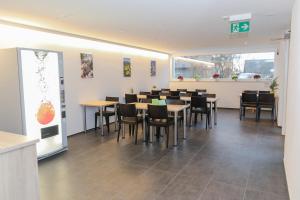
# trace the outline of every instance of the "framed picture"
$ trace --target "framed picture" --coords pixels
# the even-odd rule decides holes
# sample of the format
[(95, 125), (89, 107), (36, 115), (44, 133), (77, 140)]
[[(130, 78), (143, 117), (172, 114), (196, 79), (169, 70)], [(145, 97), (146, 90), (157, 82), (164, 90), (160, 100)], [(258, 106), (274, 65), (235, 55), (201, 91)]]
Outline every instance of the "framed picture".
[(124, 77), (131, 77), (131, 62), (130, 58), (124, 58), (123, 61), (123, 73)]
[(92, 78), (94, 77), (93, 70), (93, 58), (92, 54), (82, 53), (80, 54), (81, 60), (81, 78)]
[(156, 76), (156, 61), (154, 60), (152, 60), (150, 64), (151, 65), (150, 72), (151, 76)]

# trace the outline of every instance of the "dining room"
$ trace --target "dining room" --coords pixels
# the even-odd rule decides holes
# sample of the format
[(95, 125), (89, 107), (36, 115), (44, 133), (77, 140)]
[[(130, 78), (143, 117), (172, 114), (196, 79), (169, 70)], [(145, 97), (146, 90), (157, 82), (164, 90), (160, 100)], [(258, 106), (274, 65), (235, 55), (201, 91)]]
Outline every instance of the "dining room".
[(213, 199), (226, 200), (297, 200), (300, 196), (296, 168), (299, 164), (295, 153), (298, 148), (296, 116), (294, 112), (300, 108), (293, 97), (298, 95), (297, 79), (298, 49), (298, 32), (300, 18), (298, 12), (299, 0), (278, 0), (270, 6), (270, 1), (246, 1), (242, 4), (236, 0), (230, 0), (233, 6), (220, 1), (183, 1), (163, 2), (156, 0), (150, 2), (114, 1), (61, 2), (57, 1), (41, 2), (30, 0), (30, 3), (13, 1), (3, 3), (0, 9), (0, 54), (1, 64), (0, 83), (0, 176), (4, 180), (0, 185), (0, 199), (7, 200), (72, 200), (111, 199), (128, 200), (151, 200), (184, 199), (207, 200)]

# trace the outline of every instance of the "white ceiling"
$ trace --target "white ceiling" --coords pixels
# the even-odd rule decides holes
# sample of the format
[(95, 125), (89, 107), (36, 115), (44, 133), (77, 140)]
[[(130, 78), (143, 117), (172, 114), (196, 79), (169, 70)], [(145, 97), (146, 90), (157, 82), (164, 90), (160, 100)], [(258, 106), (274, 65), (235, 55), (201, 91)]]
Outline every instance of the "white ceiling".
[[(219, 49), (236, 48), (241, 49), (254, 48), (261, 49), (268, 48), (275, 44), (269, 39), (281, 37), (283, 32), (290, 28), (290, 22), (292, 5), (294, 0), (50, 0), (46, 1), (40, 0), (28, 0), (24, 1), (16, 0), (0, 0), (0, 18), (22, 20), (36, 24), (44, 28), (53, 29), (65, 32), (93, 37), (97, 38), (170, 53), (175, 54), (192, 54), (199, 53), (208, 49)], [(231, 38), (229, 32), (229, 24), (221, 18), (224, 16), (245, 13), (250, 12), (254, 15), (251, 24), (251, 32), (246, 36), (238, 38)]]

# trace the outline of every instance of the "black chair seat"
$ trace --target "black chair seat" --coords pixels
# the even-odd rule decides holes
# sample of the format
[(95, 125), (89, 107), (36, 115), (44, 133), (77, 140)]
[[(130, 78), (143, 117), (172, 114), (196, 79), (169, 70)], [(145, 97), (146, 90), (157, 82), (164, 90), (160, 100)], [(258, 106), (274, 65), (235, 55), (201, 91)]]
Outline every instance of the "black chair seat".
[(244, 107), (257, 107), (257, 103), (242, 103), (241, 105)]
[(132, 124), (143, 122), (143, 121), (142, 117), (123, 117), (123, 119), (121, 120), (123, 123)]
[(174, 124), (174, 121), (171, 119), (168, 120), (164, 119), (153, 119), (155, 120), (150, 119), (148, 122), (149, 125), (152, 126), (156, 126), (167, 127)]

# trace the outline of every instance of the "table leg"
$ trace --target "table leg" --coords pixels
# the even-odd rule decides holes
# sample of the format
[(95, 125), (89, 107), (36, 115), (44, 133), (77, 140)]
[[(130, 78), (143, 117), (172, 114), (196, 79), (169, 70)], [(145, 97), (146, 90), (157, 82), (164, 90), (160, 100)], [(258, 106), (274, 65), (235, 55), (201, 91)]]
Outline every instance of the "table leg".
[(114, 105), (115, 117), (115, 133), (117, 130), (117, 104)]
[(215, 101), (215, 107), (214, 120), (214, 124), (217, 125), (217, 101)]
[(100, 119), (101, 131), (101, 135), (104, 136), (103, 125), (103, 111), (101, 106), (100, 108)]
[(147, 139), (146, 136), (146, 119), (145, 114), (146, 116), (146, 110), (142, 110), (143, 124), (143, 137), (145, 143)]
[(174, 112), (174, 121), (175, 119), (174, 124), (174, 144), (172, 145), (177, 146), (177, 141), (178, 143), (177, 138), (178, 134), (177, 129), (177, 124), (178, 112)]
[(211, 100), (210, 102), (210, 117), (209, 128), (212, 128), (212, 123), (213, 115), (212, 102)]
[(184, 137), (182, 138), (186, 139), (186, 120), (187, 116), (186, 118), (187, 112), (186, 113), (187, 108), (186, 107), (183, 111), (184, 118), (183, 121), (183, 127)]
[(86, 118), (86, 106), (84, 106), (84, 132), (87, 133), (87, 129)]

